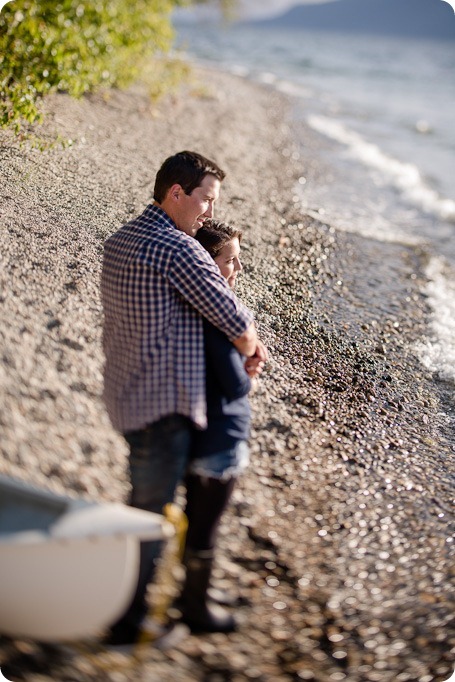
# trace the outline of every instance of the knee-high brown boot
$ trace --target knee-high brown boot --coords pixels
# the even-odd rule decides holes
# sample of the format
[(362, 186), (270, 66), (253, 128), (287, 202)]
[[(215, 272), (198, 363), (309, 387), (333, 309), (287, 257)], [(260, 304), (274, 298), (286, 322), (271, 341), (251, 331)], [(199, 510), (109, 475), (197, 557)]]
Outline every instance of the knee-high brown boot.
[(236, 623), (232, 615), (218, 604), (211, 602), (208, 596), (208, 592), (214, 559), (213, 550), (195, 551), (187, 549), (182, 562), (186, 568), (186, 577), (184, 585), (179, 601), (179, 607), (182, 613), (182, 621), (188, 625), (193, 632), (232, 632), (236, 627)]

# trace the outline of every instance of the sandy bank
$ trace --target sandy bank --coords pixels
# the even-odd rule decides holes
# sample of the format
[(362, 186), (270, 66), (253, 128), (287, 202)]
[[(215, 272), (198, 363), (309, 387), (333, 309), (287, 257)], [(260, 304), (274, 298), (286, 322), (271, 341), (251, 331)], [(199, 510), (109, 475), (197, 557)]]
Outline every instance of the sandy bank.
[[(267, 681), (430, 682), (447, 679), (450, 672), (448, 636), (451, 591), (447, 520), (450, 513), (449, 475), (452, 452), (445, 433), (446, 425), (440, 401), (409, 348), (423, 331), (426, 307), (418, 288), (422, 278), (422, 255), (411, 249), (340, 234), (301, 212), (292, 187), (303, 167), (316, 182), (324, 182), (317, 160), (318, 138), (309, 132), (303, 150), (297, 148), (292, 134), (288, 100), (269, 90), (217, 72), (197, 71), (198, 82), (153, 110), (140, 90), (72, 101), (61, 95), (49, 100), (44, 137), (58, 133), (73, 140), (71, 148), (40, 152), (20, 147), (8, 132), (0, 132), (0, 176), (2, 189), (1, 350), (2, 429), (0, 471), (61, 490), (118, 500), (126, 496), (125, 446), (109, 425), (101, 400), (101, 313), (98, 290), (103, 238), (149, 203), (152, 177), (166, 155), (191, 147), (217, 160), (228, 172), (217, 214), (243, 227), (244, 276), (239, 293), (256, 312), (261, 333), (273, 356), (253, 401), (255, 415), (250, 472), (243, 478), (222, 534), (219, 578), (242, 595), (240, 632), (229, 636), (191, 637), (170, 652), (146, 651), (142, 662), (127, 670), (101, 671), (94, 662), (9, 644), (0, 651), (2, 672), (12, 679), (104, 680)], [(385, 277), (395, 278), (393, 316), (381, 310), (381, 281)], [(363, 289), (367, 277), (377, 276), (376, 294), (366, 304)]]

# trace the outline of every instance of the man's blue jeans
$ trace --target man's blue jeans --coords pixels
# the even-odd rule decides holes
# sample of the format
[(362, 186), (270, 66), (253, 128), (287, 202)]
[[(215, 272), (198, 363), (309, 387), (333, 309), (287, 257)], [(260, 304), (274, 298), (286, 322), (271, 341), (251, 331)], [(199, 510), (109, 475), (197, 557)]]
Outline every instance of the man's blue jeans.
[[(192, 426), (189, 419), (180, 415), (170, 415), (150, 425), (145, 429), (124, 434), (130, 448), (129, 464), (131, 484), (130, 505), (150, 512), (161, 513), (166, 504), (173, 501), (177, 485), (184, 477), (188, 463)], [(130, 632), (138, 631), (148, 609), (146, 600), (147, 588), (153, 577), (156, 561), (160, 554), (162, 542), (141, 542), (141, 554), (139, 576), (136, 593), (128, 610), (111, 630)]]

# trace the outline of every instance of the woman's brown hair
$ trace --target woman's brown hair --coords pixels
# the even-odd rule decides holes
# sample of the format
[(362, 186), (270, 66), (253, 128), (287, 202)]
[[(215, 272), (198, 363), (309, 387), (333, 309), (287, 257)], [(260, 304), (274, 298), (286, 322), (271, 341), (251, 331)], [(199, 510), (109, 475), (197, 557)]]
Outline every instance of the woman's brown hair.
[(195, 237), (214, 259), (219, 255), (224, 246), (235, 238), (238, 238), (240, 243), (242, 236), (241, 230), (223, 222), (211, 219), (207, 219), (202, 226), (197, 232)]

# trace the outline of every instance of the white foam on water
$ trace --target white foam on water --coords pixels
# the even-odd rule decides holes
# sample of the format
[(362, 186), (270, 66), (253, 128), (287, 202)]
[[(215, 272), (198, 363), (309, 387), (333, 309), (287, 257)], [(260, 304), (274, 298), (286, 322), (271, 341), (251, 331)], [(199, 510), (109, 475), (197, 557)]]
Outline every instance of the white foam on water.
[(319, 115), (310, 115), (307, 119), (308, 124), (315, 130), (336, 141), (347, 146), (350, 156), (356, 159), (365, 165), (380, 171), (384, 179), (401, 191), (405, 199), (428, 213), (432, 213), (445, 220), (455, 223), (455, 201), (441, 196), (424, 182), (417, 167), (413, 164), (400, 161), (386, 154), (376, 145), (367, 141), (359, 134), (333, 119)]
[(431, 310), (430, 337), (421, 341), (415, 346), (415, 350), (422, 364), (431, 371), (436, 373), (443, 379), (455, 382), (455, 281), (447, 277), (445, 273), (445, 261), (439, 257), (432, 257), (426, 269), (428, 280), (425, 290)]
[(278, 78), (274, 73), (270, 72), (262, 72), (258, 74), (257, 79), (258, 82), (264, 84), (268, 85), (272, 85), (276, 83)]
[[(329, 209), (320, 209), (314, 210), (309, 207), (306, 198), (302, 198), (302, 209), (305, 213), (337, 230), (344, 232), (357, 234), (368, 239), (374, 239), (378, 241), (401, 244), (407, 246), (415, 246), (424, 245), (425, 241), (418, 236), (414, 236), (392, 225), (373, 208), (368, 220), (355, 219), (352, 215), (342, 216), (338, 210), (334, 212)], [(302, 194), (301, 188), (297, 186), (295, 191)]]
[[(250, 76), (250, 71), (247, 67), (237, 64), (233, 64), (227, 67), (224, 67), (227, 71), (233, 75), (243, 78), (246, 78)], [(218, 65), (219, 67), (220, 69), (220, 65)]]
[(276, 83), (275, 88), (280, 92), (286, 95), (301, 98), (301, 99), (310, 98), (314, 96), (314, 91), (311, 89), (298, 83), (293, 82), (289, 80), (283, 79), (279, 79)]

